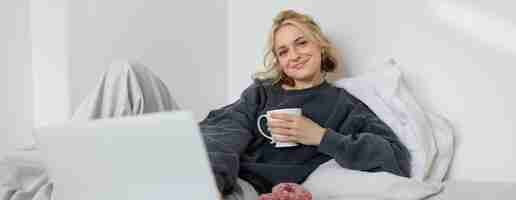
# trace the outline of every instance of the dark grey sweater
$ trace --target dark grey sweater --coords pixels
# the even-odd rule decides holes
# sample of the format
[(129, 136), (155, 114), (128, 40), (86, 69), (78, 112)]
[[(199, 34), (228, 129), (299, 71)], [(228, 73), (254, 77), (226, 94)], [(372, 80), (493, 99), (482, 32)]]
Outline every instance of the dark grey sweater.
[[(206, 118), (199, 123), (201, 130), (203, 134), (219, 190), (226, 194), (231, 193), (237, 177), (247, 180), (261, 193), (269, 192), (274, 185), (283, 182), (291, 182), (302, 183), (310, 173), (323, 163), (333, 158), (344, 168), (373, 172), (384, 171), (406, 177), (410, 176), (410, 157), (408, 151), (389, 127), (382, 121), (363, 103), (351, 95), (344, 89), (336, 87), (327, 82), (311, 88), (300, 90), (284, 90), (278, 85), (274, 85), (269, 82), (257, 81), (247, 88), (236, 102), (227, 106), (211, 111)], [(300, 145), (286, 148), (276, 148), (257, 131), (256, 121), (258, 116), (268, 111), (281, 108), (302, 108), (302, 114), (327, 130), (319, 146)]]

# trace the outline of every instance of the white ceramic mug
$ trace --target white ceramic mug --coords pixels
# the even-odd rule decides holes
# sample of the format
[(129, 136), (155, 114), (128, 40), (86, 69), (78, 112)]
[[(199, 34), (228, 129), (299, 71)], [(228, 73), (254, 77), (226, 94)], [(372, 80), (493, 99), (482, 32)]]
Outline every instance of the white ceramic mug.
[(288, 108), (284, 109), (279, 109), (267, 111), (267, 113), (265, 114), (260, 115), (257, 120), (257, 126), (260, 133), (265, 137), (270, 140), (271, 140), (271, 143), (275, 143), (275, 148), (290, 147), (299, 145), (297, 143), (285, 142), (276, 142), (272, 136), (273, 135), (275, 136), (273, 137), (281, 138), (282, 136), (271, 133), (272, 135), (270, 136), (266, 134), (265, 133), (262, 128), (260, 123), (263, 118), (267, 118), (267, 120), (270, 120), (270, 114), (273, 113), (287, 113), (293, 115), (301, 116), (302, 112), (301, 108)]

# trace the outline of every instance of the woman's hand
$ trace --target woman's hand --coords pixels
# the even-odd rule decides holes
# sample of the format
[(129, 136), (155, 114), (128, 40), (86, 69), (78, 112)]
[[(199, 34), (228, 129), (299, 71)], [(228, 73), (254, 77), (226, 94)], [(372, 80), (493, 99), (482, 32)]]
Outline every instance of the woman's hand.
[[(292, 142), (299, 143), (307, 145), (319, 145), (323, 137), (326, 132), (326, 129), (309, 119), (303, 116), (292, 115), (285, 113), (271, 113), (269, 119), (267, 123), (275, 141), (282, 142)], [(276, 134), (284, 137), (274, 137), (274, 134)]]

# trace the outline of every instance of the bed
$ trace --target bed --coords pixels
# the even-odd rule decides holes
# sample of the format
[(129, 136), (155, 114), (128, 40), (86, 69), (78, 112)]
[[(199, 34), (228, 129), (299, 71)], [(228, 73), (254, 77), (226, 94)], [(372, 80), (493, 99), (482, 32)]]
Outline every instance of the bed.
[(444, 200), (461, 199), (476, 200), (487, 199), (508, 200), (516, 198), (516, 183), (492, 182), (479, 182), (459, 180), (449, 180), (444, 183), (443, 191), (427, 199), (430, 200)]
[[(467, 180), (448, 179), (446, 176), (452, 164), (454, 153), (454, 143), (453, 126), (444, 116), (424, 110), (419, 104), (405, 85), (401, 69), (394, 62), (390, 62), (375, 71), (359, 76), (336, 81), (336, 85), (344, 88), (368, 105), (373, 111), (393, 129), (407, 147), (413, 157), (412, 166), (412, 178), (406, 178), (383, 172), (377, 173), (370, 173), (351, 170), (341, 168), (335, 161), (331, 160), (317, 168), (302, 185), (311, 192), (316, 200), (338, 199), (417, 199), (440, 200), (469, 199), (488, 199), (511, 200), (516, 198), (516, 183), (490, 182), (475, 182)], [(0, 197), (4, 200), (45, 200), (50, 199), (52, 187), (50, 183), (51, 177), (47, 176), (44, 162), (35, 146), (12, 152), (0, 159)], [(131, 102), (143, 102), (138, 100), (144, 99), (145, 91), (161, 91), (161, 96), (169, 93), (159, 79), (140, 66), (127, 62), (118, 62), (111, 67), (101, 84), (109, 84), (110, 80), (129, 84), (125, 87), (133, 87), (137, 84), (142, 84), (141, 80), (131, 80), (140, 77), (145, 77), (154, 84), (143, 84), (136, 88), (117, 89), (110, 91), (102, 88), (109, 86), (101, 85), (91, 94), (80, 107), (76, 119), (86, 120), (105, 115), (109, 117), (136, 112), (143, 112), (137, 104), (106, 101), (110, 110), (115, 113), (99, 112), (104, 107), (94, 104), (102, 97), (111, 95), (99, 94), (98, 91), (111, 92), (117, 95), (128, 97), (127, 93), (121, 91), (140, 90), (131, 94), (138, 94), (132, 97)], [(172, 99), (164, 101), (154, 101), (155, 105), (162, 105), (151, 109), (176, 109), (175, 104), (169, 103)], [(137, 73), (133, 76), (118, 77), (122, 72)], [(158, 88), (144, 88), (145, 85)], [(112, 106), (118, 106), (115, 110)]]

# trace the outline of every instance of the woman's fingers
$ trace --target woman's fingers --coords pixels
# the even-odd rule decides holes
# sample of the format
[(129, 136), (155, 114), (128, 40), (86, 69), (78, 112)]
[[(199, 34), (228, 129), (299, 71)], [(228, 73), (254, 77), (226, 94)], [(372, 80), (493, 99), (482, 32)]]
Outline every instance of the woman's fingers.
[(284, 128), (271, 128), (270, 130), (271, 134), (274, 134), (284, 136), (295, 136), (296, 134), (292, 129)]
[(287, 128), (292, 128), (291, 125), (291, 123), (287, 121), (280, 120), (274, 119), (272, 119), (268, 121), (267, 124), (270, 129), (275, 128), (284, 128), (289, 129)]
[(295, 115), (290, 114), (286, 113), (271, 113), (270, 116), (270, 118), (278, 120), (287, 121), (294, 121), (297, 116)]
[(274, 140), (274, 141), (279, 142), (295, 142), (295, 138), (289, 136), (274, 134), (272, 136)]

